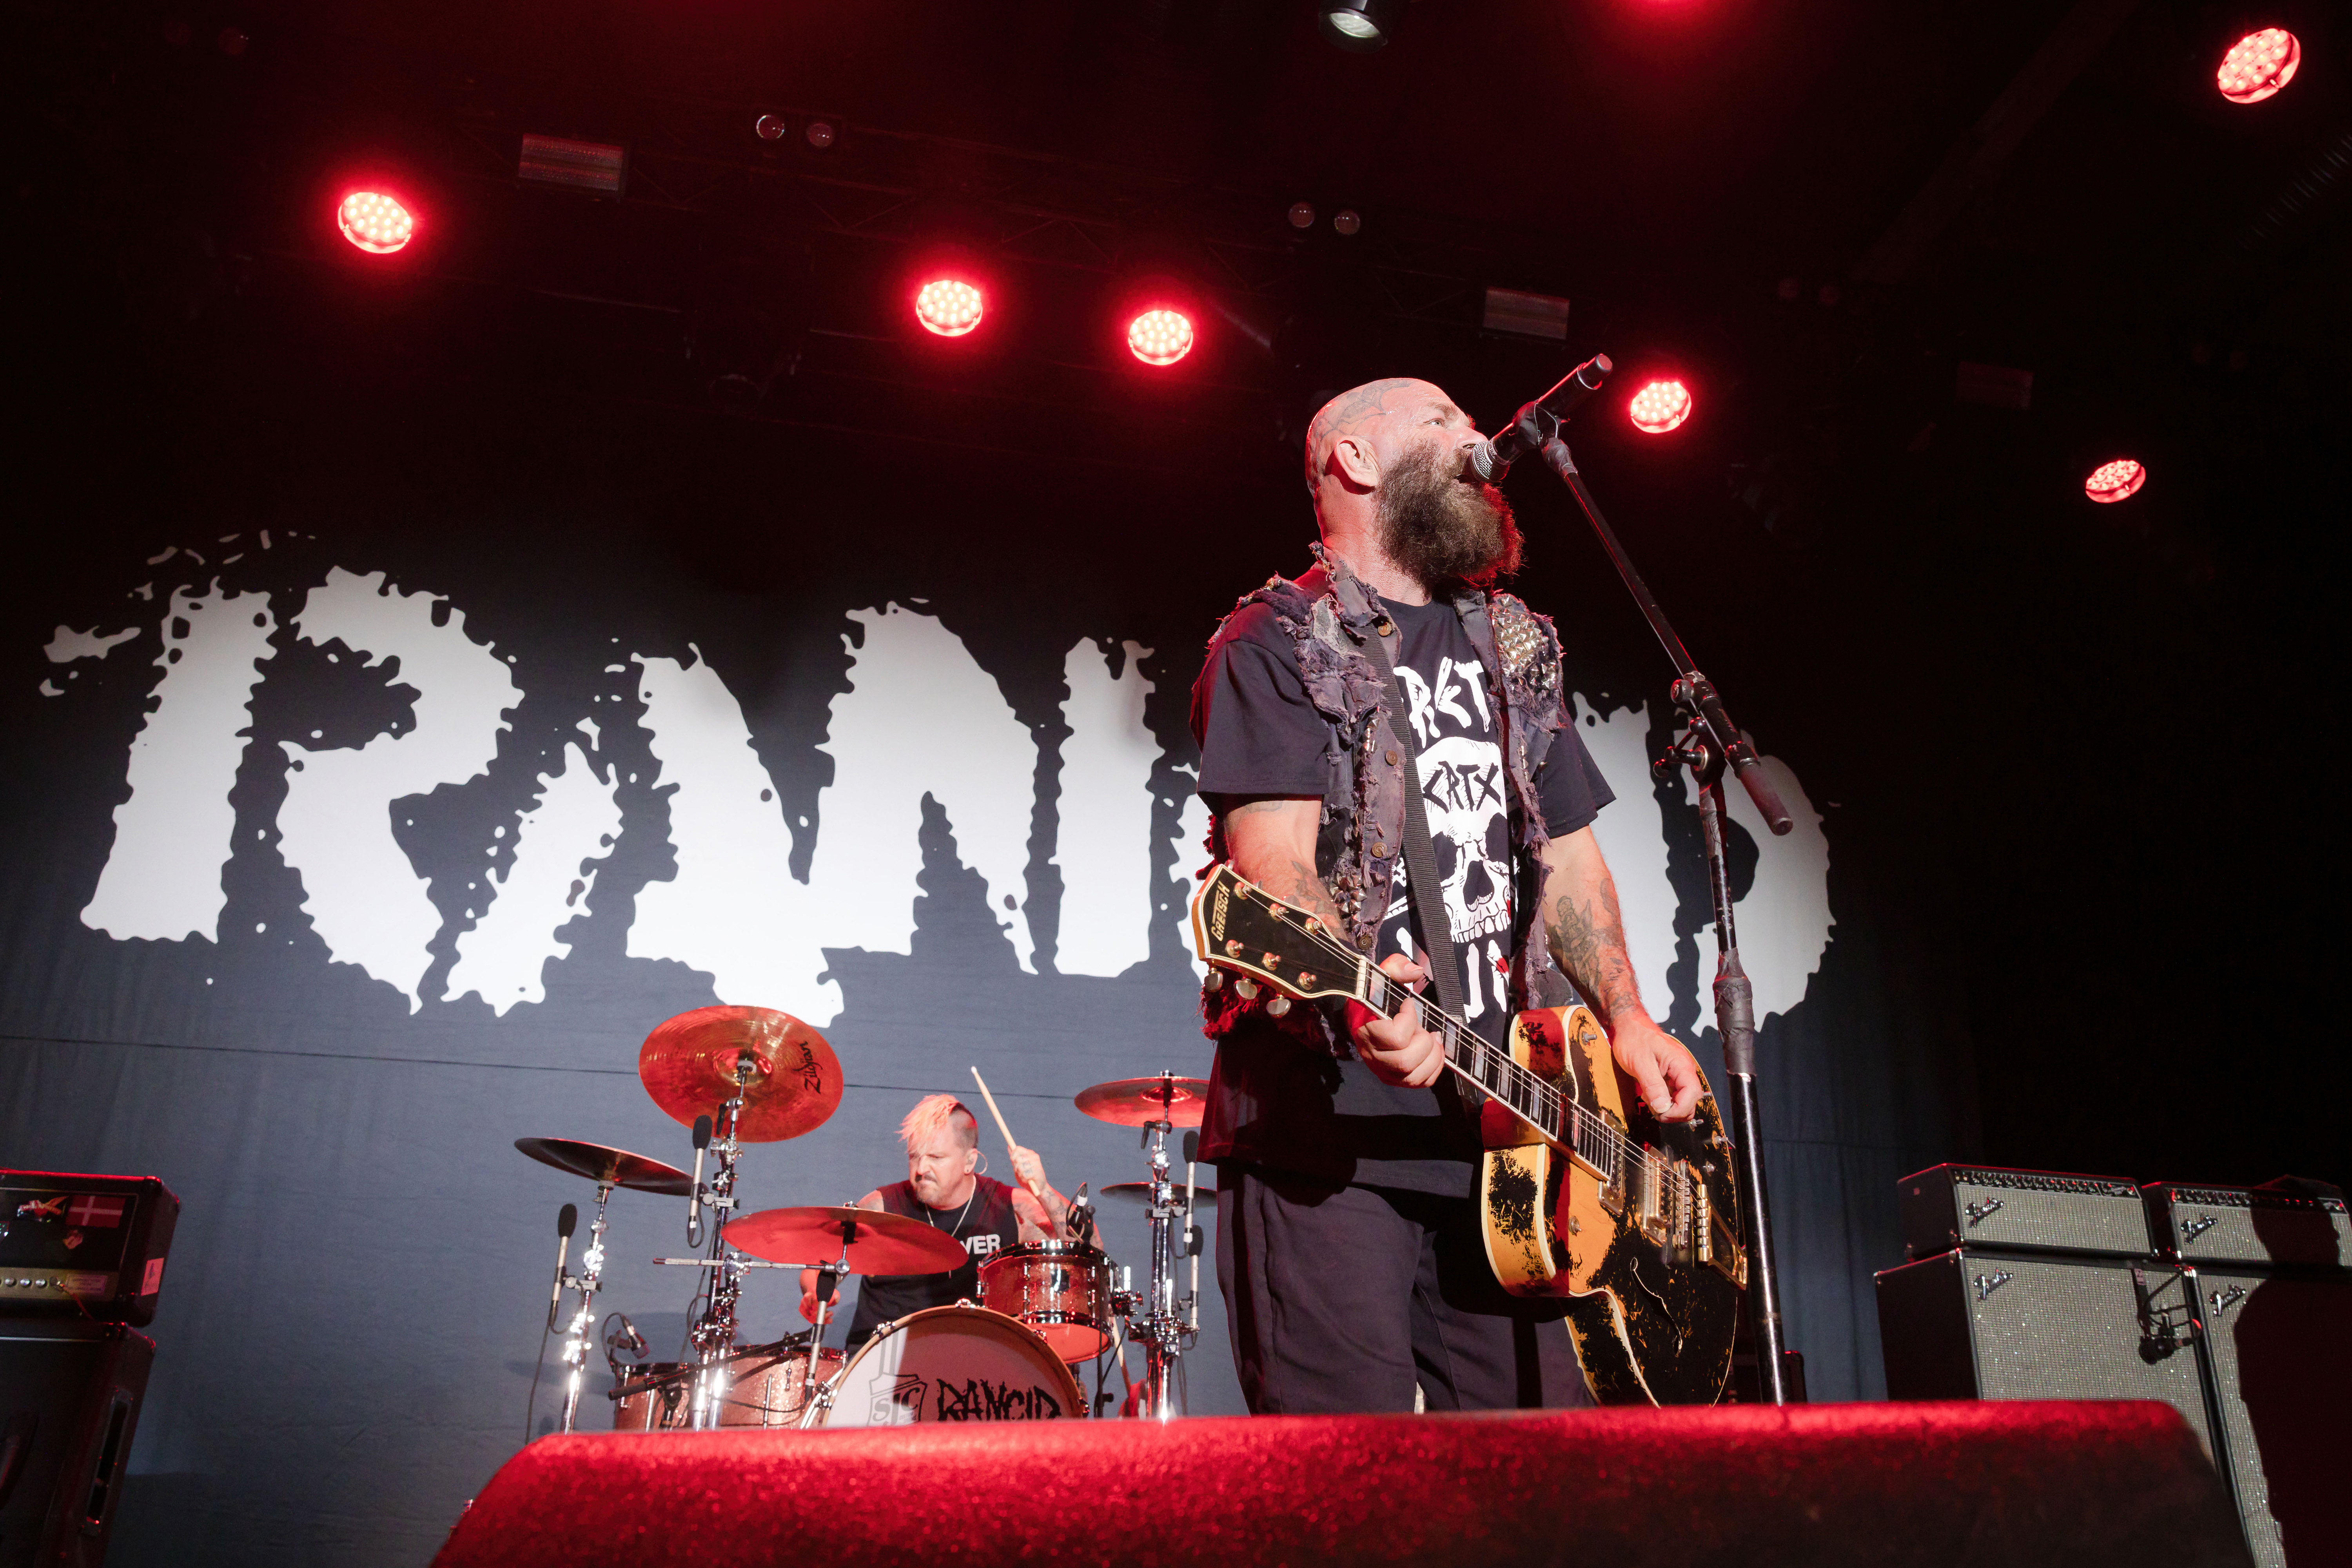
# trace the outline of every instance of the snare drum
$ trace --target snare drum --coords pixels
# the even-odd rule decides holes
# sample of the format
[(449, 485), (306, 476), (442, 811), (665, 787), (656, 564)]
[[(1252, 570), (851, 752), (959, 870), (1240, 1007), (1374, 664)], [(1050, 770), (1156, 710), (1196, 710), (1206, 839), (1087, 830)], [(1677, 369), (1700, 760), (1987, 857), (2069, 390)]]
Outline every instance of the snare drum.
[[(809, 1359), (805, 1347), (794, 1351), (774, 1346), (764, 1346), (740, 1353), (729, 1366), (732, 1380), (721, 1400), (719, 1421), (720, 1427), (797, 1427), (805, 1411)], [(841, 1351), (824, 1348), (818, 1354), (820, 1382), (829, 1378), (840, 1369), (844, 1358)]]
[(1111, 1264), (1100, 1249), (1082, 1242), (1057, 1240), (1018, 1245), (1004, 1249), (981, 1266), (978, 1271), (984, 1307), (1025, 1323), (1041, 1335), (1063, 1363), (1091, 1362), (1111, 1343), (1113, 1322)]
[[(808, 1357), (804, 1347), (794, 1352), (775, 1344), (741, 1351), (719, 1369), (722, 1384), (718, 1425), (722, 1427), (796, 1427), (804, 1413)], [(615, 1387), (615, 1431), (686, 1430), (689, 1426), (697, 1369), (690, 1363), (656, 1363), (645, 1364)], [(843, 1352), (828, 1348), (819, 1353), (820, 1381), (832, 1376), (842, 1366)]]
[(635, 1368), (614, 1387), (614, 1431), (643, 1432), (684, 1429), (689, 1417), (694, 1368), (678, 1363), (648, 1363)]
[(843, 1427), (1077, 1418), (1086, 1415), (1084, 1396), (1069, 1371), (1035, 1332), (1003, 1314), (961, 1303), (920, 1310), (882, 1326), (810, 1406), (804, 1426)]

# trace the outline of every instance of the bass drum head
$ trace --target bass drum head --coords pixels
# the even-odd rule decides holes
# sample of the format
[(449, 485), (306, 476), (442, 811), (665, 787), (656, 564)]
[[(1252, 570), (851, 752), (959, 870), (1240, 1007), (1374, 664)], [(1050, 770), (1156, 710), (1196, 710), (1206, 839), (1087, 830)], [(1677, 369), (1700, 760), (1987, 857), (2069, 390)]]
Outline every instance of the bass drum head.
[(821, 1402), (812, 1413), (810, 1426), (845, 1427), (1076, 1418), (1085, 1415), (1084, 1395), (1069, 1371), (1035, 1332), (1003, 1314), (974, 1307), (948, 1306), (924, 1310), (886, 1325), (849, 1362), (835, 1382), (830, 1407)]

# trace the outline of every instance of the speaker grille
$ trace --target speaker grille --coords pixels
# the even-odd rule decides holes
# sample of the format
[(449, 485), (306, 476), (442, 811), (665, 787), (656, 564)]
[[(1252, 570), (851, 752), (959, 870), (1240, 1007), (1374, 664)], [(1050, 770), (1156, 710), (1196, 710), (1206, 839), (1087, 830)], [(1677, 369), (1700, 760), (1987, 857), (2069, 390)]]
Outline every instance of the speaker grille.
[[(2144, 1360), (2138, 1301), (2131, 1271), (2126, 1265), (1977, 1256), (1966, 1258), (1961, 1276), (1967, 1290), (1981, 1396), (1995, 1399), (2158, 1399), (2179, 1409), (2210, 1455), (2211, 1445), (2195, 1354), (2185, 1337), (2172, 1353)], [(2159, 1268), (2147, 1274), (2156, 1310), (2170, 1308), (2176, 1322), (2186, 1301), (2179, 1276)]]
[(2352, 1267), (2352, 1222), (2344, 1201), (2237, 1189), (2156, 1184), (2148, 1188), (2150, 1216), (2161, 1248), (2200, 1266), (2242, 1263)]
[(2352, 1281), (2199, 1269), (2232, 1473), (2247, 1532), (2257, 1564), (2269, 1568), (2329, 1560), (2343, 1550), (2340, 1521), (2345, 1410), (2352, 1405)]

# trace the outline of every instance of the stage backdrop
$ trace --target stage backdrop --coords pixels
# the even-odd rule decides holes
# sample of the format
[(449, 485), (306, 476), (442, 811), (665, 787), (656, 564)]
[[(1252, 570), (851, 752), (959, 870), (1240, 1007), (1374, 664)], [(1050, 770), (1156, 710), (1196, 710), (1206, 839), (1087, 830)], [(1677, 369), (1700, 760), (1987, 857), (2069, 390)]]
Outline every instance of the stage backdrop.
[[(1262, 487), (1243, 513), (1159, 481), (1109, 509), (1108, 479), (1045, 476), (961, 453), (894, 462), (870, 484), (795, 485), (832, 447), (754, 426), (706, 441), (703, 458), (739, 470), (721, 505), (702, 482), (667, 492), (599, 459), (595, 431), (512, 444), (464, 420), (338, 449), (324, 413), (298, 444), (248, 433), (236, 483), (186, 475), (49, 525), (38, 569), (17, 574), (0, 630), (8, 853), (0, 875), (0, 1162), (162, 1176), (185, 1203), (152, 1333), (161, 1344), (116, 1552), (119, 1563), (422, 1563), (483, 1479), (523, 1441), (560, 1206), (592, 1189), (514, 1152), (518, 1136), (588, 1138), (689, 1164), (688, 1133), (652, 1104), (633, 1074), (641, 1040), (664, 1017), (717, 1001), (785, 1008), (826, 1033), (850, 1084), (833, 1121), (798, 1142), (749, 1148), (741, 1193), (750, 1207), (843, 1201), (904, 1173), (891, 1130), (919, 1095), (967, 1090), (976, 1064), (1063, 1190), (1141, 1176), (1135, 1135), (1078, 1116), (1070, 1096), (1107, 1078), (1209, 1068), (1181, 918), (1203, 847), (1185, 702), (1205, 637), (1239, 591), (1307, 563), (1304, 498)], [(1951, 1090), (1965, 1036), (1912, 1005), (1906, 902), (1871, 843), (1872, 805), (1824, 782), (1870, 772), (1782, 743), (1772, 765), (1799, 824), (1776, 840), (1736, 790), (1740, 933), (1759, 1000), (1789, 1324), (1820, 1399), (1882, 1392), (1869, 1270), (1896, 1262), (1892, 1179), (1967, 1136)], [(1651, 783), (1665, 670), (1606, 580), (1579, 581), (1554, 541), (1527, 586), (1540, 607), (1615, 605), (1570, 627), (1570, 678), (1588, 742), (1619, 797), (1600, 820), (1645, 994), (1719, 1074), (1706, 982), (1714, 963), (1694, 816), (1680, 786)], [(616, 1194), (605, 1309), (627, 1311), (667, 1355), (681, 1338), (691, 1282), (649, 1260), (685, 1250), (683, 1201)], [(1207, 1278), (1191, 1408), (1240, 1409), (1213, 1279)], [(791, 1288), (771, 1276), (750, 1287), (750, 1336), (797, 1329)], [(1140, 1220), (1113, 1213), (1112, 1251), (1140, 1258)], [(600, 1355), (584, 1419), (609, 1421)], [(539, 1386), (535, 1433), (558, 1405), (552, 1374)]]

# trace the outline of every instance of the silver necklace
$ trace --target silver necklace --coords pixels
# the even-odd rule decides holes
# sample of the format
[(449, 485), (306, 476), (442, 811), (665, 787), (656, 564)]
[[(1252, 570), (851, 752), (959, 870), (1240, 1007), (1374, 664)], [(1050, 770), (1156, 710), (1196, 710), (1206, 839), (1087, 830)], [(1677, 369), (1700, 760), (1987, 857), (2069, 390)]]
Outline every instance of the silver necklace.
[[(959, 1215), (955, 1226), (950, 1232), (950, 1239), (959, 1239), (961, 1227), (968, 1216), (972, 1202), (977, 1198), (979, 1178), (975, 1177), (973, 1187)], [(924, 1204), (926, 1223), (930, 1228), (937, 1229), (936, 1224), (929, 1217), (930, 1212), (929, 1205)]]

